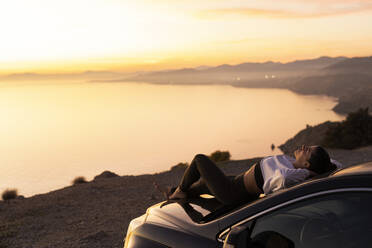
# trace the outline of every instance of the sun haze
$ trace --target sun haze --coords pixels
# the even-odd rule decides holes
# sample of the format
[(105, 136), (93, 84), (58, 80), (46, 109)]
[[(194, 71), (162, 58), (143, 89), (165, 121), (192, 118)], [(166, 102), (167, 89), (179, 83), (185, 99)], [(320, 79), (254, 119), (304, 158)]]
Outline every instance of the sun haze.
[(0, 11), (0, 28), (1, 32), (0, 49), (0, 74), (20, 72), (48, 72), (59, 73), (92, 70), (133, 71), (188, 67), (203, 65), (215, 65), (223, 63), (260, 62), (271, 60), (285, 62), (297, 59), (312, 58), (323, 55), (332, 56), (368, 56), (372, 54), (372, 34), (370, 30), (372, 22), (372, 0), (294, 0), (272, 1), (267, 0), (233, 1), (160, 0), (156, 1), (142, 0), (135, 1), (101, 0), (60, 1), (54, 0), (20, 0), (3, 2)]

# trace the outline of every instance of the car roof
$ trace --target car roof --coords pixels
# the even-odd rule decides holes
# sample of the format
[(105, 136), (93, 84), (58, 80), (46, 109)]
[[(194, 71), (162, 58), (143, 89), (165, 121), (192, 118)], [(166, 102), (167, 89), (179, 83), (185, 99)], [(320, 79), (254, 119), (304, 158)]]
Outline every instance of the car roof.
[(297, 184), (291, 187), (283, 189), (278, 192), (273, 193), (272, 195), (280, 194), (287, 191), (292, 191), (294, 187), (295, 188), (297, 189), (309, 185), (321, 183), (328, 181), (330, 182), (336, 180), (340, 178), (346, 179), (347, 178), (353, 178), (356, 176), (372, 176), (372, 162), (368, 162), (360, 164), (351, 166), (339, 169), (331, 173), (319, 175), (314, 177), (310, 179)]
[(349, 176), (356, 175), (371, 174), (372, 176), (372, 162), (369, 162), (349, 167), (339, 170), (338, 170), (330, 176)]

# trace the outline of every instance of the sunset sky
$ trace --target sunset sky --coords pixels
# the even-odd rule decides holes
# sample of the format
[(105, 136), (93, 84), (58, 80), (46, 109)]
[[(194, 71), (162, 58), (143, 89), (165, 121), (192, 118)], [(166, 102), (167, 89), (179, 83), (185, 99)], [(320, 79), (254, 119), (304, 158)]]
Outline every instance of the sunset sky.
[(142, 70), (154, 70), (170, 68), (193, 67), (203, 65), (215, 65), (224, 63), (235, 64), (243, 62), (261, 62), (269, 60), (285, 62), (300, 59), (307, 59), (322, 56), (372, 56), (372, 0), (251, 0), (247, 1), (173, 0), (63, 0), (16, 0), (2, 2), (0, 9), (0, 74), (24, 72), (58, 73), (91, 70), (108, 70), (128, 72)]

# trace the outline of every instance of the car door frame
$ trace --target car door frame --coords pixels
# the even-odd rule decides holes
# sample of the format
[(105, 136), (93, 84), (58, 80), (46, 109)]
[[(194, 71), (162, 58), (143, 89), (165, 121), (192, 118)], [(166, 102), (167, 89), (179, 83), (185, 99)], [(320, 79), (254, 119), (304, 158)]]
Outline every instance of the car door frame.
[(244, 225), (248, 222), (252, 221), (264, 215), (272, 212), (295, 203), (299, 202), (312, 198), (320, 196), (333, 194), (337, 193), (352, 192), (372, 192), (372, 187), (344, 187), (346, 188), (337, 189), (333, 189), (325, 190), (314, 193), (309, 193), (311, 194), (301, 196), (284, 202), (272, 207), (270, 207), (257, 213), (250, 216), (242, 220), (237, 222), (226, 228), (217, 234), (217, 240), (220, 244), (224, 242), (227, 235), (233, 228), (239, 226)]

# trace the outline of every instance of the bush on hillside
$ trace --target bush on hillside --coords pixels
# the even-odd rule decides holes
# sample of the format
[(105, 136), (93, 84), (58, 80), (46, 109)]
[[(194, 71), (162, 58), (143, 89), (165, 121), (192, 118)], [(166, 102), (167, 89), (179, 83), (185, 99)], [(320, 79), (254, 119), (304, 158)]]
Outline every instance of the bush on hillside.
[(209, 156), (212, 161), (216, 162), (229, 161), (231, 156), (229, 152), (230, 151), (220, 151), (218, 150), (214, 152)]
[(17, 198), (18, 194), (18, 191), (15, 189), (6, 189), (2, 194), (2, 198), (5, 202), (6, 201)]
[(357, 111), (348, 114), (347, 119), (333, 126), (328, 129), (325, 136), (323, 140), (323, 146), (333, 148), (351, 149), (363, 146), (372, 145), (372, 117), (369, 113), (368, 108), (362, 108)]
[(111, 178), (116, 177), (120, 177), (117, 174), (110, 171), (106, 171), (108, 170), (105, 171), (98, 175), (94, 177), (94, 180), (101, 179)]
[[(230, 160), (231, 156), (229, 152), (230, 151), (220, 151), (218, 150), (209, 155), (209, 157), (213, 162), (217, 162), (228, 161)], [(189, 165), (189, 163), (185, 162), (186, 163), (181, 162), (171, 167), (171, 170), (178, 169), (184, 169), (188, 167)]]
[(78, 177), (76, 177), (72, 182), (73, 185), (81, 184), (86, 183), (88, 182), (86, 181), (85, 177), (81, 176)]

